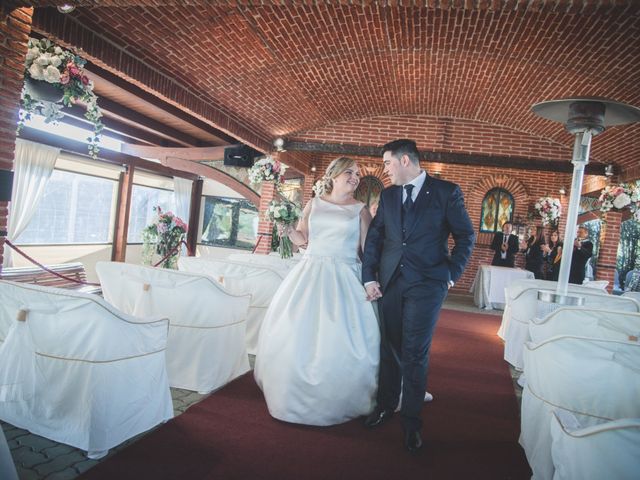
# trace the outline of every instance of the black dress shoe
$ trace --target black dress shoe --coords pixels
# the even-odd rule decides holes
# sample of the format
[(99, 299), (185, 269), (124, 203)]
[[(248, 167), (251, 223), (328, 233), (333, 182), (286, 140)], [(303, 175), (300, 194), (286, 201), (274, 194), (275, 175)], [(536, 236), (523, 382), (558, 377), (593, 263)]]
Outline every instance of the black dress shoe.
[(392, 417), (394, 412), (393, 409), (380, 409), (376, 408), (369, 416), (367, 416), (364, 422), (365, 427), (370, 428), (378, 426), (382, 424)]
[(405, 447), (409, 452), (414, 453), (418, 452), (422, 448), (423, 444), (420, 432), (416, 430), (412, 431), (408, 431), (405, 433), (405, 437), (404, 441)]

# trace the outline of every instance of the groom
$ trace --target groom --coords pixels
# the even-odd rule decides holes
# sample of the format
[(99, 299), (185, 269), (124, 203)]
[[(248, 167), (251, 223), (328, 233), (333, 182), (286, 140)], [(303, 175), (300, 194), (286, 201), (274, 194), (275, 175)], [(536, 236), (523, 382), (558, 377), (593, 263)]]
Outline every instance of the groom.
[[(420, 413), (425, 393), (430, 345), (440, 309), (448, 290), (461, 275), (473, 249), (474, 230), (464, 205), (462, 192), (457, 185), (431, 177), (419, 166), (420, 157), (415, 141), (400, 138), (383, 146), (383, 167), (393, 185), (382, 192), (377, 213), (371, 224), (366, 238), (362, 272), (369, 300), (380, 299), (382, 315), (382, 334), (377, 408), (365, 420), (366, 427), (375, 427), (389, 419), (398, 405), (402, 385), (401, 419), (404, 430), (404, 445), (411, 452), (417, 452), (422, 446)], [(449, 253), (448, 239), (451, 234), (456, 244)]]

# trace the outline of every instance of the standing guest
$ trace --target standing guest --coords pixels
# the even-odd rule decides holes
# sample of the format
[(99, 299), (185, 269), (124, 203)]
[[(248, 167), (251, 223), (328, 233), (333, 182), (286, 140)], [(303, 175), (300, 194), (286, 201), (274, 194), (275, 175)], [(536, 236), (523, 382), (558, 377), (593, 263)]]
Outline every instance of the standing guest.
[(502, 233), (496, 233), (491, 244), (491, 248), (494, 252), (494, 256), (491, 265), (496, 266), (510, 267), (513, 268), (515, 263), (515, 254), (519, 251), (518, 238), (517, 236), (511, 234), (513, 226), (511, 222), (507, 221), (502, 226)]
[(524, 247), (523, 252), (525, 255), (525, 269), (533, 273), (536, 279), (543, 279), (542, 270), (544, 260), (542, 248), (544, 244), (544, 231), (542, 227), (535, 227), (536, 231), (535, 235), (531, 234), (528, 239)]
[[(459, 279), (471, 255), (475, 236), (473, 226), (465, 208), (461, 189), (455, 184), (429, 176), (420, 166), (420, 155), (415, 142), (406, 138), (387, 143), (382, 149), (384, 170), (393, 185), (382, 192), (377, 212), (367, 233), (362, 268), (362, 277), (369, 299), (378, 299), (382, 312), (382, 331), (379, 380), (376, 409), (365, 419), (365, 427), (374, 428), (387, 421), (395, 412), (402, 392), (401, 420), (404, 431), (404, 446), (409, 452), (416, 453), (423, 445), (421, 434), (422, 425), (421, 412), (425, 396), (431, 342), (442, 304), (450, 287)], [(447, 243), (451, 235), (455, 246), (450, 250)]]
[(560, 262), (562, 255), (562, 242), (559, 241), (559, 233), (557, 230), (553, 230), (550, 235), (548, 244), (542, 246), (543, 256), (546, 263), (546, 273), (545, 278), (546, 280), (557, 281), (558, 279), (560, 267)]
[(578, 229), (578, 235), (574, 242), (573, 249), (574, 247), (570, 270), (569, 283), (580, 284), (584, 283), (586, 263), (593, 254), (593, 243), (588, 238), (588, 231), (586, 227), (580, 226)]

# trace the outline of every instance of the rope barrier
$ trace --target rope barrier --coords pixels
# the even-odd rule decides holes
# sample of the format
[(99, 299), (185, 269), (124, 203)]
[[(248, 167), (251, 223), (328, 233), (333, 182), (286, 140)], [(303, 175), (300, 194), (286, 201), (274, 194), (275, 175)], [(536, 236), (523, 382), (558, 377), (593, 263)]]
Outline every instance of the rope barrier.
[(71, 282), (78, 283), (83, 285), (98, 286), (102, 286), (98, 283), (95, 283), (83, 281), (78, 279), (61, 274), (50, 269), (38, 262), (12, 243), (11, 241), (5, 238), (5, 244), (10, 247), (19, 254), (35, 265), (53, 275)]

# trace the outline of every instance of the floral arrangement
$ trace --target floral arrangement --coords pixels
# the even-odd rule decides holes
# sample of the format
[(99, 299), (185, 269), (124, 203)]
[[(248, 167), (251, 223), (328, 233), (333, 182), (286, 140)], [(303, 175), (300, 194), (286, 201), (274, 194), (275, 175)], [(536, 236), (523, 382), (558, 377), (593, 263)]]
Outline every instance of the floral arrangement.
[(637, 184), (623, 184), (617, 185), (609, 185), (603, 189), (598, 201), (601, 213), (605, 213), (614, 208), (620, 210), (628, 207), (631, 211), (635, 220), (640, 222), (640, 186)]
[(161, 256), (163, 260), (162, 267), (167, 268), (177, 269), (177, 260), (180, 251), (179, 247), (184, 239), (188, 229), (187, 224), (181, 219), (169, 211), (164, 213), (158, 205), (152, 209), (157, 214), (153, 222), (144, 229), (142, 234), (143, 240), (143, 263), (148, 265), (151, 264), (151, 258), (154, 252)]
[(248, 174), (250, 182), (253, 184), (258, 184), (267, 181), (274, 182), (276, 185), (280, 183), (284, 180), (283, 176), (287, 167), (278, 161), (269, 156), (257, 160), (249, 170)]
[(534, 206), (537, 212), (542, 218), (543, 225), (557, 226), (561, 213), (561, 204), (559, 199), (550, 197), (542, 197), (536, 201)]
[[(300, 219), (302, 212), (300, 208), (294, 203), (287, 200), (278, 201), (272, 199), (266, 212), (266, 216), (269, 221), (273, 222), (279, 226), (278, 232), (282, 229), (294, 225)], [(291, 241), (286, 234), (280, 234), (278, 250), (280, 254), (281, 258), (290, 258), (293, 254)]]
[(312, 188), (313, 191), (316, 197), (321, 197), (319, 196), (325, 195), (324, 194), (326, 190), (326, 182), (324, 177), (315, 182)]
[[(84, 73), (83, 68), (87, 61), (54, 44), (50, 40), (29, 38), (25, 66), (25, 86), (22, 97), (22, 108), (25, 114), (20, 120), (20, 126), (35, 113), (43, 114), (46, 123), (55, 123), (64, 116), (61, 110), (63, 105), (68, 107), (79, 101), (86, 103), (86, 112), (84, 116), (94, 125), (93, 135), (89, 137), (89, 153), (95, 159), (99, 150), (98, 144), (103, 125), (101, 119), (102, 113), (97, 103), (97, 98), (93, 90), (93, 84)], [(34, 81), (45, 82), (60, 90), (61, 101), (48, 101), (37, 98), (29, 84)]]

